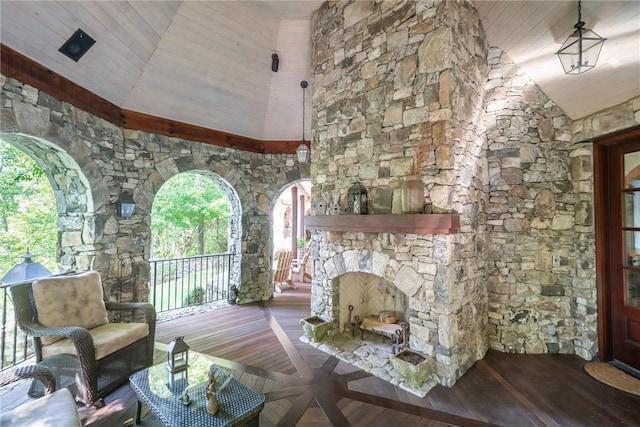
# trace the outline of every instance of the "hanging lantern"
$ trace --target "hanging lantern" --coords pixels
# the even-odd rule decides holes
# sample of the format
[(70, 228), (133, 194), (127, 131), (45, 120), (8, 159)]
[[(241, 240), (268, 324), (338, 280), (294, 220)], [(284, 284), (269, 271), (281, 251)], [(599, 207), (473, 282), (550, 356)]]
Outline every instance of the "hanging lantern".
[(305, 126), (305, 90), (308, 86), (308, 81), (301, 81), (300, 85), (303, 90), (302, 111), (302, 140), (299, 146), (297, 147), (296, 152), (299, 164), (304, 164), (308, 163), (309, 159), (309, 148), (305, 142), (305, 132), (304, 134)]
[(368, 214), (368, 194), (366, 189), (360, 182), (356, 182), (348, 189), (347, 196), (347, 201), (346, 212), (349, 214)]
[(581, 74), (590, 70), (595, 67), (604, 42), (607, 39), (601, 37), (590, 29), (584, 28), (585, 24), (581, 19), (581, 2), (578, 0), (578, 22), (574, 25), (575, 30), (567, 39), (556, 53), (560, 60), (566, 74), (573, 74), (571, 75)]

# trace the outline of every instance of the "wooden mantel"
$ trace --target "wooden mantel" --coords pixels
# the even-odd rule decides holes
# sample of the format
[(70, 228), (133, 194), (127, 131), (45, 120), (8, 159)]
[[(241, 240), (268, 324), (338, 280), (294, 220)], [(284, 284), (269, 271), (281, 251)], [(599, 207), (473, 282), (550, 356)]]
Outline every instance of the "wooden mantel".
[(398, 233), (411, 234), (454, 234), (458, 232), (460, 227), (460, 214), (404, 214), (402, 215), (319, 215), (305, 216), (305, 226), (310, 230), (344, 232)]

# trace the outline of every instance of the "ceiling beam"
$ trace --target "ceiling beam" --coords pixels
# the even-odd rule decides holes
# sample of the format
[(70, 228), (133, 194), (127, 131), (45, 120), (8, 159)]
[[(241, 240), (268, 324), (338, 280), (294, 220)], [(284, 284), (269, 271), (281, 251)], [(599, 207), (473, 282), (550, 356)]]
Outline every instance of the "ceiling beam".
[(293, 154), (300, 141), (263, 141), (160, 117), (123, 109), (85, 89), (75, 83), (52, 71), (3, 44), (0, 44), (0, 70), (5, 76), (13, 78), (47, 93), (55, 98), (73, 105), (78, 108), (110, 122), (120, 127), (168, 136), (201, 142), (213, 145), (251, 152), (269, 154)]

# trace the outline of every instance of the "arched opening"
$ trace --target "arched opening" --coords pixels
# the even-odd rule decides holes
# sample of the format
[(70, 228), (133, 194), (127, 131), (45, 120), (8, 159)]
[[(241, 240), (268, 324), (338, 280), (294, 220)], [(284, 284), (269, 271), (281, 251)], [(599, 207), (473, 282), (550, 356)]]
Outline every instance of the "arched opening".
[(51, 185), (43, 171), (31, 157), (13, 145), (0, 140), (0, 277), (14, 266), (25, 253), (32, 251), (37, 257), (37, 261), (50, 271), (55, 271), (57, 263), (56, 258), (57, 228), (56, 202)]
[(207, 303), (234, 303), (239, 281), (240, 263), (240, 203), (237, 194), (227, 182), (213, 172), (191, 171), (176, 175), (164, 183), (155, 196), (151, 212), (150, 289), (149, 300), (159, 312)]
[[(32, 159), (43, 172), (53, 190), (54, 202), (53, 210), (54, 221), (51, 228), (56, 232), (55, 241), (55, 255), (56, 271), (61, 272), (76, 270), (88, 270), (92, 265), (95, 255), (91, 250), (91, 245), (95, 243), (95, 222), (93, 218), (93, 197), (89, 187), (89, 182), (76, 161), (67, 153), (59, 147), (44, 139), (17, 133), (0, 133), (0, 140), (11, 145), (23, 152)], [(35, 246), (28, 249), (37, 254), (39, 249)]]
[[(272, 233), (273, 239), (272, 244), (274, 264), (274, 287), (275, 291), (282, 291), (281, 284), (286, 283), (291, 287), (295, 287), (295, 281), (306, 281), (304, 270), (309, 272), (310, 268), (303, 269), (310, 261), (308, 254), (310, 247), (310, 234), (306, 229), (304, 223), (304, 216), (310, 214), (310, 204), (311, 184), (309, 180), (300, 180), (283, 187), (275, 199), (272, 206)], [(301, 271), (297, 278), (295, 271)], [(295, 270), (293, 276), (291, 270), (292, 266)], [(291, 260), (290, 264), (285, 260)]]

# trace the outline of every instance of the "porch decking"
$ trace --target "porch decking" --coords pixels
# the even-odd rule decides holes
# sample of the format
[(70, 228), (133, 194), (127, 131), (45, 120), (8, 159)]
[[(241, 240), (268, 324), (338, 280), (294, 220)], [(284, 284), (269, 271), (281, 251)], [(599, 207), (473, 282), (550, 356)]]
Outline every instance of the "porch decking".
[[(165, 354), (160, 350), (176, 336), (184, 336), (191, 349), (214, 357), (216, 362), (234, 370), (237, 377), (256, 390), (265, 393), (267, 402), (260, 418), (261, 426), (424, 426), (605, 426), (640, 425), (640, 398), (615, 390), (592, 379), (583, 370), (584, 361), (578, 357), (562, 355), (510, 355), (490, 351), (484, 359), (478, 362), (451, 388), (437, 386), (423, 399), (402, 390), (353, 367), (300, 341), (301, 329), (298, 321), (309, 314), (309, 284), (300, 282), (297, 290), (288, 289), (270, 301), (256, 304), (233, 306), (164, 322), (158, 324), (156, 361), (165, 362)], [(101, 409), (78, 408), (84, 426), (107, 427), (117, 426), (134, 416), (136, 397), (127, 384), (105, 398), (107, 406)], [(0, 397), (3, 410), (13, 407), (26, 399), (26, 384)], [(152, 415), (143, 413), (143, 425), (154, 426), (161, 425)]]

